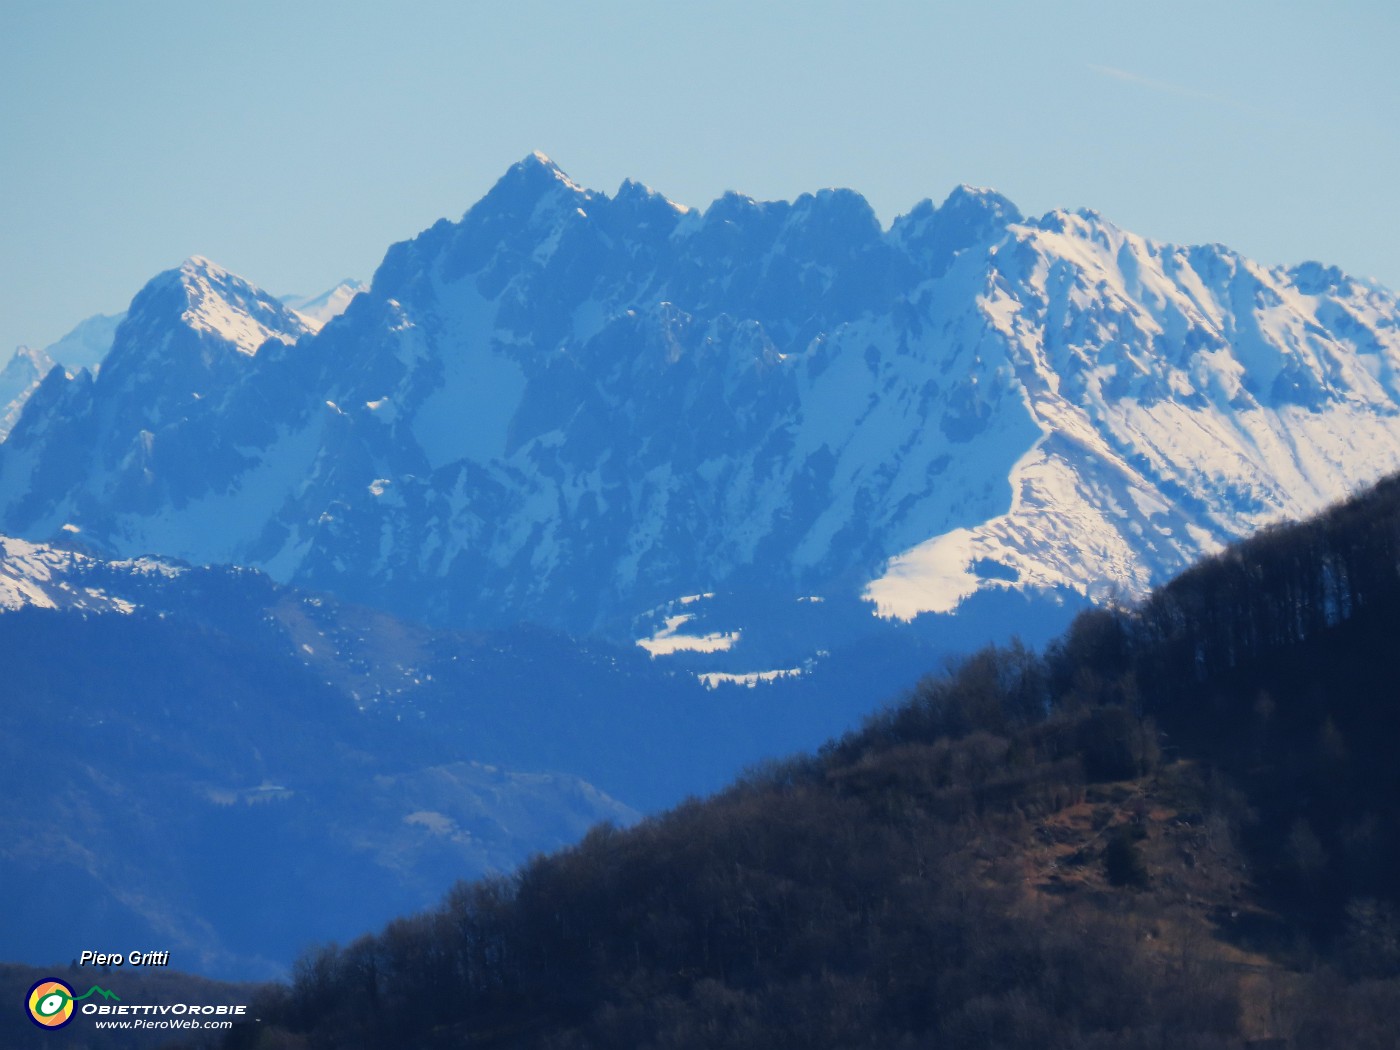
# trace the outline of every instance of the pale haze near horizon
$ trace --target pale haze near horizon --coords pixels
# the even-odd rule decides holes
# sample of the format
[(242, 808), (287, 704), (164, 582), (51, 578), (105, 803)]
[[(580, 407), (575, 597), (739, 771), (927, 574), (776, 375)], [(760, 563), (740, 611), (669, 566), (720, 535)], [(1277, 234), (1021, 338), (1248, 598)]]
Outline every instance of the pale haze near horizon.
[(940, 201), (958, 183), (995, 187), (1032, 215), (1058, 207), (1087, 207), (1144, 236), (1181, 243), (1221, 242), (1271, 265), (1318, 259), (1400, 290), (1400, 62), (1400, 9), (1373, 3), (1298, 4), (922, 3), (272, 4), (0, 2), (0, 361), (17, 345), (46, 346), (90, 314), (119, 312), (150, 276), (200, 253), (277, 294), (321, 292), (346, 276), (368, 280), (387, 247), (444, 217), (457, 218), (513, 163), (539, 148), (581, 183), (608, 192), (633, 177), (682, 203), (701, 207), (730, 188), (768, 200), (837, 185), (861, 191), (885, 224), (926, 196)]

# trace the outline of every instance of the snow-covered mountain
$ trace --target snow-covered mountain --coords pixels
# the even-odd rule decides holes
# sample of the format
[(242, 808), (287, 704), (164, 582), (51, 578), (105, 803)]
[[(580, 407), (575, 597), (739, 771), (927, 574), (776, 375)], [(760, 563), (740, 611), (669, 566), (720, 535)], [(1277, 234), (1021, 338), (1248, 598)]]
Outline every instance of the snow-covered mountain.
[(330, 320), (344, 312), (355, 295), (368, 290), (368, 285), (353, 279), (346, 279), (319, 295), (309, 296), (290, 295), (281, 297), (281, 302), (305, 319), (318, 329)]
[[(198, 416), (205, 396), (218, 400), (238, 385), (252, 366), (253, 356), (264, 342), (289, 343), (311, 332), (310, 325), (264, 292), (200, 257), (153, 278), (135, 297), (98, 372), (52, 370), (34, 390), (4, 445), (7, 460), (31, 498), (42, 499), (43, 488), (67, 489), (93, 500), (136, 498), (148, 513), (159, 517), (164, 501), (180, 502), (205, 471), (221, 469), (202, 460), (208, 454), (236, 456), (230, 448), (184, 447), (169, 436), (192, 416)], [(64, 519), (44, 531), (50, 537), (80, 526)], [(111, 546), (109, 537), (97, 534), (98, 546)], [(157, 432), (167, 439), (157, 445)]]
[(24, 404), (36, 389), (43, 378), (55, 366), (53, 361), (44, 351), (20, 346), (0, 372), (0, 442), (4, 439), (17, 421)]
[(70, 373), (85, 368), (96, 373), (113, 343), (117, 329), (126, 316), (125, 312), (112, 315), (97, 314), (85, 319), (56, 342), (46, 347), (44, 352), (50, 360), (61, 365)]
[(630, 181), (611, 196), (585, 189), (538, 153), (515, 165), (468, 214), (391, 248), (368, 290), (318, 333), (279, 303), (203, 262), (157, 279), (138, 296), (98, 377), (45, 380), (0, 452), (0, 528), (44, 539), (69, 524), (111, 553), (259, 565), (274, 576), (438, 622), (478, 625), (533, 621), (685, 646), (682, 596), (716, 594), (738, 613), (690, 637), (743, 633), (743, 610), (820, 598), (900, 618), (957, 609), (976, 593), (1136, 594), (1215, 546), (1276, 520), (1309, 512), (1400, 464), (1400, 305), (1393, 294), (1313, 263), (1287, 270), (1260, 266), (1220, 246), (1179, 247), (1147, 241), (1087, 211), (1027, 218), (998, 193), (960, 186), (939, 206), (925, 200), (884, 230), (858, 193), (833, 189), (778, 203), (729, 194), (697, 212)]
[(18, 347), (0, 372), (0, 442), (6, 438), (19, 417), (25, 403), (45, 376), (57, 365), (72, 373), (84, 368), (95, 372), (112, 343), (116, 328), (125, 317), (125, 313), (116, 315), (95, 315), (81, 322), (57, 342), (40, 351), (24, 346)]
[[(42, 350), (20, 347), (0, 372), (0, 441), (4, 440), (18, 418), (24, 404), (55, 364), (72, 374), (84, 369), (96, 374), (115, 340), (117, 328), (126, 317), (126, 312), (113, 315), (97, 314), (82, 321), (60, 339)], [(297, 315), (310, 331), (316, 331), (328, 321), (343, 312), (354, 295), (367, 289), (362, 282), (347, 279), (321, 294), (313, 296), (283, 296), (280, 301)], [(208, 261), (192, 259), (186, 265), (195, 267)]]

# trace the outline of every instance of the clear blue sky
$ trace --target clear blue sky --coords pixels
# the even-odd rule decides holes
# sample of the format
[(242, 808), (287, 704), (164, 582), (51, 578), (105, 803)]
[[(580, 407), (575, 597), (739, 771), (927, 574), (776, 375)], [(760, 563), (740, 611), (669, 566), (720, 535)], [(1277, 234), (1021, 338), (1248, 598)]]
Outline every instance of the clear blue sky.
[(771, 199), (838, 184), (863, 191), (886, 223), (925, 196), (940, 200), (958, 182), (997, 187), (1029, 213), (1085, 205), (1144, 235), (1177, 242), (1222, 241), (1270, 264), (1318, 258), (1400, 289), (1400, 5), (1371, 2), (993, 3), (719, 3), (260, 2), (0, 0), (0, 359), (16, 344), (46, 345), (88, 314), (119, 311), (148, 277), (198, 252), (278, 293), (320, 291), (346, 276), (369, 278), (387, 246), (446, 216), (458, 218), (510, 164), (538, 147), (584, 184), (610, 192), (631, 176), (686, 204), (703, 205), (728, 188)]

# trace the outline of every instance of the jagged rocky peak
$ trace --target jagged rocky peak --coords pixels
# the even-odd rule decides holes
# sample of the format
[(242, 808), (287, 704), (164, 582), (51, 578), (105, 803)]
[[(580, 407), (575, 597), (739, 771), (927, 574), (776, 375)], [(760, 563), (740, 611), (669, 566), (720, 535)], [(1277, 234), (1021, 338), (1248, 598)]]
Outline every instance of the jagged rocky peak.
[(940, 276), (947, 268), (956, 254), (977, 244), (988, 243), (1000, 237), (1009, 225), (1023, 222), (1022, 212), (1007, 197), (991, 189), (960, 185), (951, 192), (941, 205), (934, 205), (931, 199), (923, 200), (892, 224), (889, 235), (891, 242), (915, 259), (930, 276)]
[(1325, 265), (1317, 261), (1308, 260), (1288, 270), (1288, 274), (1297, 289), (1307, 295), (1319, 295), (1332, 292), (1349, 290), (1352, 281), (1338, 267)]
[(481, 201), (469, 211), (480, 209), (507, 212), (519, 218), (527, 218), (547, 199), (582, 202), (593, 198), (595, 194), (576, 183), (552, 160), (542, 152), (535, 151), (508, 169)]
[(17, 421), (25, 403), (37, 388), (44, 377), (56, 366), (46, 351), (20, 346), (0, 372), (0, 441), (7, 437)]
[(962, 184), (953, 189), (937, 209), (940, 220), (948, 227), (992, 230), (1023, 221), (1023, 215), (1017, 206), (1006, 196), (993, 189)]
[(775, 227), (781, 224), (792, 210), (792, 203), (785, 201), (759, 201), (748, 195), (737, 191), (729, 190), (713, 201), (704, 211), (703, 218), (706, 226), (729, 224), (740, 227)]
[(479, 201), (470, 207), (458, 223), (443, 219), (414, 238), (393, 244), (373, 276), (370, 289), (374, 297), (409, 305), (434, 294), (427, 286), (430, 273), (449, 284), (478, 271), (496, 257), (513, 267), (526, 260), (535, 267), (548, 260), (564, 228), (589, 223), (594, 202), (607, 205), (608, 199), (575, 183), (546, 154), (536, 151), (510, 167)]
[(28, 383), (38, 381), (51, 370), (55, 363), (46, 351), (25, 346), (19, 346), (15, 351), (11, 359), (0, 372), (0, 377), (9, 378)]
[(1076, 209), (1058, 208), (1030, 221), (1029, 225), (1045, 233), (1081, 236), (1098, 227), (1109, 225), (1098, 212), (1084, 208)]
[(791, 255), (811, 254), (817, 257), (851, 257), (882, 246), (883, 232), (874, 210), (862, 195), (850, 189), (824, 189), (817, 192), (800, 195), (787, 211), (775, 247)]
[(629, 178), (623, 180), (613, 198), (615, 202), (621, 205), (633, 204), (642, 207), (658, 205), (663, 206), (679, 214), (685, 214), (693, 211), (690, 207), (672, 200), (646, 184)]
[(554, 160), (540, 150), (534, 150), (513, 168), (537, 169), (548, 172), (555, 178), (572, 186), (577, 186), (559, 166)]
[(202, 372), (237, 367), (237, 361), (251, 359), (269, 339), (288, 345), (313, 332), (315, 327), (266, 291), (202, 256), (192, 256), (179, 266), (154, 276), (134, 297), (125, 318), (116, 330), (112, 347), (103, 363), (103, 386), (123, 386), (151, 370), (171, 372), (173, 381), (185, 384), (184, 371), (192, 366)]

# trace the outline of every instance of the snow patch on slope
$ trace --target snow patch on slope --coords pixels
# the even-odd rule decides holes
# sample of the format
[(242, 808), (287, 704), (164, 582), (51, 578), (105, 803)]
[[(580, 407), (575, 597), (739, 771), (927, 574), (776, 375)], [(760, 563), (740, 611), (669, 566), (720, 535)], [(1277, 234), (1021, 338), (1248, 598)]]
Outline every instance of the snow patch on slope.
[(707, 653), (729, 651), (739, 642), (741, 631), (715, 632), (699, 635), (681, 634), (680, 629), (695, 618), (692, 614), (681, 614), (667, 617), (664, 627), (649, 637), (637, 640), (636, 645), (646, 650), (653, 657), (685, 651)]
[(722, 685), (740, 686), (752, 689), (763, 683), (768, 683), (782, 679), (801, 676), (804, 672), (802, 668), (786, 668), (754, 672), (737, 673), (723, 672), (708, 672), (698, 673), (694, 676), (709, 689), (716, 689)]

